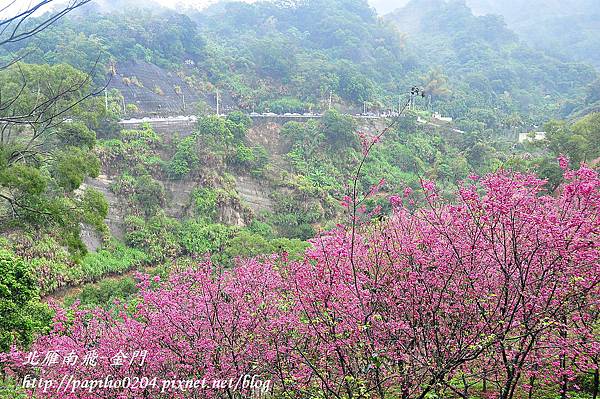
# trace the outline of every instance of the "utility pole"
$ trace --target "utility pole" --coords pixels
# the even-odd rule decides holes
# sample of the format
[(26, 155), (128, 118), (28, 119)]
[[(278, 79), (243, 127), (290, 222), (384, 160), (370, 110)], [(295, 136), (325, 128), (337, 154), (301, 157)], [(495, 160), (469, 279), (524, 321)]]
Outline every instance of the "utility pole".
[(217, 88), (216, 93), (216, 112), (217, 116), (220, 116), (220, 111), (219, 106), (220, 108), (219, 99), (219, 92)]
[(411, 89), (409, 103), (409, 110), (413, 110), (415, 106), (415, 101), (414, 101), (416, 96), (421, 95), (421, 97), (425, 97), (425, 92), (418, 87), (414, 86)]
[(182, 92), (182, 96), (183, 108), (184, 113), (186, 109), (185, 97), (185, 93)]
[(105, 111), (108, 112), (108, 97), (107, 90), (105, 87), (104, 91), (105, 97)]
[(329, 95), (328, 109), (331, 110), (332, 104), (332, 90), (330, 90)]

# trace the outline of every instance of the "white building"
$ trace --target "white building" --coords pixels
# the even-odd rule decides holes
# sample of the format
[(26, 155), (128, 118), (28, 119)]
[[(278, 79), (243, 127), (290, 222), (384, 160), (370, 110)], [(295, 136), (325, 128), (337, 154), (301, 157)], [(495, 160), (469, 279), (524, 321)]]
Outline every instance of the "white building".
[(546, 136), (546, 132), (540, 131), (536, 131), (538, 132), (533, 132), (519, 133), (519, 135), (518, 139), (519, 143), (537, 141), (544, 140)]

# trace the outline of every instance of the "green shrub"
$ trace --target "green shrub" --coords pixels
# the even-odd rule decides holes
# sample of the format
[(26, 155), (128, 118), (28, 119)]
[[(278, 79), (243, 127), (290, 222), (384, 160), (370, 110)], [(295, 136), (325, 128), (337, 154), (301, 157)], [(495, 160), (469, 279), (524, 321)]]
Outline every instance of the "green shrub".
[(191, 196), (194, 208), (194, 212), (198, 219), (207, 222), (215, 222), (217, 215), (217, 204), (219, 197), (219, 191), (211, 188), (197, 188), (192, 191)]
[(202, 255), (208, 253), (216, 253), (222, 251), (232, 237), (235, 231), (235, 227), (226, 226), (222, 224), (213, 223), (207, 224), (203, 222), (189, 220), (183, 223), (181, 231), (181, 244), (187, 253), (191, 255)]
[(100, 278), (108, 274), (117, 273), (122, 273), (134, 269), (139, 268), (142, 264), (148, 260), (146, 254), (138, 249), (130, 248), (116, 241), (110, 249), (103, 249), (96, 252), (89, 252), (81, 261), (81, 268), (86, 281), (96, 281)]
[[(273, 253), (281, 253), (285, 252), (289, 255), (290, 259), (297, 260), (301, 259), (306, 249), (310, 247), (310, 245), (308, 242), (297, 239), (279, 238), (271, 240), (271, 245)], [(312, 230), (312, 227), (309, 228)]]
[(121, 130), (120, 135), (120, 139), (124, 142), (128, 143), (133, 142), (144, 143), (148, 145), (157, 145), (160, 141), (160, 137), (152, 128), (149, 123), (145, 123), (138, 129), (131, 129)]
[(87, 223), (94, 227), (99, 231), (105, 231), (106, 227), (103, 220), (107, 217), (109, 205), (103, 194), (95, 189), (87, 188), (84, 194), (82, 203), (83, 213), (83, 220)]
[[(227, 120), (236, 124), (237, 125), (241, 126), (244, 132), (252, 126), (252, 119), (244, 113), (240, 111), (233, 111), (227, 115)], [(238, 136), (237, 138), (240, 140), (244, 138), (244, 136)]]
[(90, 150), (96, 145), (96, 133), (88, 128), (86, 125), (80, 122), (71, 122), (60, 125), (56, 135), (62, 146), (71, 146), (84, 148)]
[(127, 113), (135, 113), (139, 112), (139, 109), (137, 105), (131, 103), (126, 105), (126, 109)]
[(87, 150), (83, 150), (79, 147), (69, 146), (63, 150), (57, 152), (54, 156), (54, 161), (51, 169), (52, 175), (59, 186), (68, 192), (75, 190), (82, 184), (86, 176), (97, 177), (100, 172), (100, 162), (98, 158)]
[(248, 147), (242, 143), (236, 147), (235, 163), (242, 165), (246, 165), (250, 164), (255, 161), (255, 157), (252, 148)]
[(48, 307), (39, 301), (39, 291), (32, 267), (21, 258), (6, 250), (0, 248), (0, 351), (7, 351), (12, 344), (26, 346), (30, 345), (36, 334), (44, 331), (49, 327), (51, 320), (51, 313)]
[(288, 253), (291, 258), (295, 259), (299, 259), (309, 245), (307, 242), (296, 239), (279, 238), (270, 240), (260, 235), (247, 230), (242, 230), (233, 238), (228, 242), (225, 250), (225, 254), (228, 259), (232, 259), (237, 257), (246, 258), (262, 255)]
[(233, 164), (249, 172), (253, 175), (258, 177), (263, 175), (269, 160), (269, 156), (267, 150), (262, 146), (249, 147), (242, 143), (237, 143), (233, 160)]
[(171, 160), (167, 163), (166, 170), (170, 177), (179, 179), (184, 177), (199, 165), (199, 159), (196, 147), (196, 141), (193, 135), (184, 138), (177, 144), (176, 151)]
[(125, 237), (127, 244), (144, 252), (149, 256), (149, 260), (155, 262), (176, 257), (181, 253), (182, 249), (180, 242), (180, 232), (181, 226), (180, 222), (163, 214), (157, 214), (146, 221), (140, 217), (132, 216), (128, 216), (125, 220), (125, 228), (126, 232)]
[(322, 129), (329, 144), (335, 149), (342, 147), (356, 147), (358, 144), (358, 138), (355, 133), (356, 125), (353, 118), (347, 115), (344, 115), (335, 110), (328, 110), (323, 116), (321, 120)]
[(260, 107), (260, 111), (269, 111), (277, 114), (292, 113), (302, 113), (307, 111), (311, 106), (311, 104), (302, 101), (296, 98), (290, 97), (285, 97), (280, 99), (267, 101), (262, 103)]
[(21, 386), (20, 382), (16, 381), (11, 377), (6, 376), (0, 379), (0, 399), (28, 399), (29, 397), (25, 391), (25, 389)]
[(135, 279), (130, 277), (126, 277), (124, 278), (115, 280), (111, 279), (102, 281), (95, 285), (89, 285), (83, 288), (80, 294), (76, 297), (70, 297), (65, 300), (65, 305), (70, 305), (76, 299), (80, 300), (81, 305), (88, 307), (93, 307), (100, 306), (105, 308), (110, 307), (115, 300), (126, 300), (135, 295), (138, 291)]
[(240, 112), (233, 112), (225, 118), (214, 115), (203, 117), (198, 122), (198, 127), (196, 135), (201, 138), (214, 152), (224, 152), (226, 156), (230, 151), (233, 145), (241, 143), (245, 139), (246, 133), (251, 124), (250, 118)]
[(138, 209), (141, 209), (146, 217), (154, 216), (165, 204), (165, 190), (161, 183), (150, 176), (151, 175), (146, 174), (135, 179), (133, 185), (133, 199), (135, 204)]
[(254, 219), (247, 228), (247, 230), (253, 233), (258, 234), (266, 238), (274, 238), (274, 232), (272, 227), (267, 223)]

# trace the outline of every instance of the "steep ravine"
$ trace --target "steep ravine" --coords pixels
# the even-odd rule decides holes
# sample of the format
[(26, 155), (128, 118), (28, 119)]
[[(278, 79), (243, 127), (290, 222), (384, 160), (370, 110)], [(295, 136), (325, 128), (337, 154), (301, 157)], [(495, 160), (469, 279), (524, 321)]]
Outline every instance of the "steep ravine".
[[(253, 215), (273, 211), (274, 203), (272, 195), (276, 189), (288, 190), (280, 187), (282, 182), (280, 172), (289, 168), (285, 160), (285, 155), (288, 149), (286, 144), (280, 135), (282, 125), (279, 121), (268, 120), (264, 121), (255, 121), (246, 134), (248, 145), (262, 146), (269, 152), (270, 166), (266, 177), (259, 178), (233, 170), (227, 172), (232, 175), (234, 194), (218, 203), (217, 221), (224, 224), (243, 227), (252, 219)], [(91, 187), (101, 192), (109, 202), (109, 211), (105, 221), (112, 236), (120, 240), (124, 239), (125, 231), (124, 220), (132, 211), (127, 199), (116, 194), (111, 187), (118, 177), (119, 172), (110, 165), (103, 165), (101, 173), (97, 178), (85, 180), (84, 187)], [(192, 215), (191, 204), (191, 196), (194, 189), (204, 187), (209, 183), (206, 179), (213, 171), (201, 169), (198, 174), (177, 180), (154, 176), (156, 180), (164, 187), (166, 200), (164, 210), (167, 216), (179, 219), (184, 219)], [(166, 125), (160, 124), (152, 127), (165, 143), (171, 143), (175, 134), (181, 137), (190, 135), (195, 127), (191, 123)], [(83, 228), (82, 238), (89, 251), (95, 251), (102, 246), (102, 239), (94, 230)], [(46, 299), (62, 300), (66, 297), (77, 294), (88, 284), (78, 286), (70, 286), (64, 287), (49, 295)], [(358, 129), (364, 132), (373, 134), (383, 128), (379, 122), (365, 121)], [(121, 274), (108, 275), (103, 279), (88, 285), (94, 285), (106, 279), (116, 280), (135, 275), (138, 270), (131, 270)], [(160, 153), (163, 160), (170, 157), (170, 153)], [(140, 126), (129, 126), (126, 128), (137, 128)]]

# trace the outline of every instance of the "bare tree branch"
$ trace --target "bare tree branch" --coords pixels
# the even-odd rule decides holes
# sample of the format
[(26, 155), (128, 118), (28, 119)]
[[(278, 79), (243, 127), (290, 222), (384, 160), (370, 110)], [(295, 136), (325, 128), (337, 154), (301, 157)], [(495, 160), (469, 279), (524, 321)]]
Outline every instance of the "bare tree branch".
[[(0, 87), (0, 149), (6, 150), (7, 164), (24, 163), (43, 163), (52, 159), (52, 152), (47, 146), (49, 135), (55, 132), (54, 128), (64, 122), (66, 115), (80, 104), (102, 92), (108, 86), (108, 81), (101, 87), (93, 88), (94, 75), (99, 63), (99, 56), (89, 72), (71, 77), (66, 76), (59, 78), (58, 82), (42, 81), (31, 82), (20, 62), (26, 54), (22, 52), (5, 65), (0, 65), (0, 73), (9, 73), (9, 87)], [(32, 37), (46, 29), (70, 12), (86, 4), (92, 0), (68, 0), (59, 4), (60, 0), (32, 0), (25, 9), (16, 9), (19, 5), (19, 0), (10, 0), (7, 5), (0, 6), (0, 48), (6, 49), (11, 55), (8, 45), (21, 42)], [(0, 192), (0, 202), (4, 202), (12, 212), (13, 217), (19, 217), (21, 212), (36, 214), (41, 217), (52, 216), (44, 209), (38, 209), (29, 205), (16, 196), (17, 194), (8, 189), (8, 192)], [(29, 96), (23, 101), (24, 96)]]
[[(0, 46), (21, 41), (31, 37), (44, 30), (60, 19), (68, 13), (90, 2), (92, 0), (69, 0), (66, 4), (59, 6), (58, 11), (51, 11), (45, 14), (31, 26), (27, 26), (26, 22), (36, 13), (47, 7), (51, 7), (52, 3), (57, 4), (56, 0), (41, 0), (36, 3), (28, 7), (24, 10), (11, 17), (0, 20)], [(1, 9), (0, 12), (4, 12), (16, 3), (14, 0)]]

